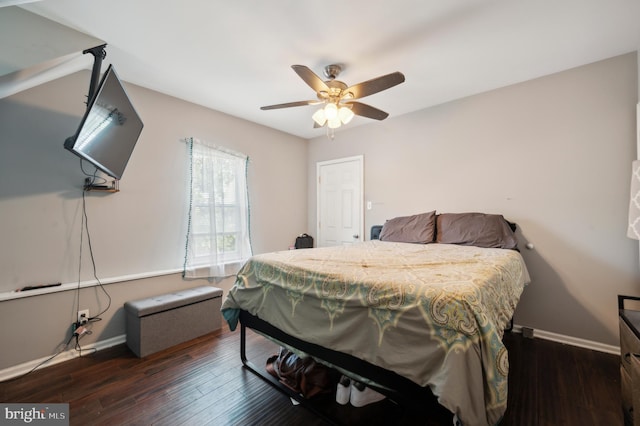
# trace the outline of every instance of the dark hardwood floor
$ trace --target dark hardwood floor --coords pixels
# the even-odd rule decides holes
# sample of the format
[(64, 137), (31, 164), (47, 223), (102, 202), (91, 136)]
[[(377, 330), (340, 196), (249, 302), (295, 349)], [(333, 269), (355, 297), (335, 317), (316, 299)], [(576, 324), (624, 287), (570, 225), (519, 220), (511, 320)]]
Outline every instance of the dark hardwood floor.
[[(124, 344), (37, 371), (19, 379), (0, 384), (0, 402), (70, 403), (70, 425), (299, 425), (323, 425), (327, 423), (303, 407), (293, 405), (288, 398), (242, 367), (239, 355), (239, 332), (230, 332), (225, 329), (141, 359), (135, 357)], [(509, 350), (510, 370), (508, 410), (501, 424), (510, 426), (543, 425), (622, 425), (622, 418), (618, 356), (578, 348), (538, 339), (525, 339), (520, 334), (506, 333), (504, 341)], [(319, 407), (346, 424), (380, 425), (387, 424), (452, 425), (451, 415), (433, 400), (410, 412), (386, 400), (363, 408), (337, 405), (331, 395), (315, 400)], [(276, 345), (250, 332), (248, 343), (248, 355), (257, 365), (277, 351)]]

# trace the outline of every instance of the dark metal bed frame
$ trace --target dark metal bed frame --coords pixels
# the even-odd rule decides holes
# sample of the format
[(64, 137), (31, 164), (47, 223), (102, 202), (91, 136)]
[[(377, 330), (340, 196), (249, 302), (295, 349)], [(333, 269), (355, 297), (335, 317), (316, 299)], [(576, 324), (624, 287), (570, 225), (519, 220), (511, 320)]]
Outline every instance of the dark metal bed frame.
[(370, 386), (404, 408), (409, 409), (413, 406), (417, 406), (427, 398), (435, 398), (428, 387), (422, 387), (408, 379), (391, 371), (372, 364), (350, 355), (307, 342), (284, 332), (263, 320), (241, 309), (240, 314), (240, 353), (243, 366), (274, 387), (295, 400), (318, 416), (333, 424), (340, 424), (335, 420), (320, 410), (306, 398), (285, 386), (263, 368), (257, 366), (246, 357), (246, 328), (252, 329), (265, 336), (304, 352), (320, 362), (370, 380), (384, 387)]

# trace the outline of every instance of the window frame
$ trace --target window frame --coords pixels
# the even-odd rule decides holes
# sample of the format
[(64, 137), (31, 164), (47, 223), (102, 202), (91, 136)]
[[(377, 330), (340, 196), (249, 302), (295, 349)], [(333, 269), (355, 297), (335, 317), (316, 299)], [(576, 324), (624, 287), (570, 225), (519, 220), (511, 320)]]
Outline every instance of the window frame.
[[(193, 275), (202, 276), (202, 272), (187, 273), (188, 269), (212, 271), (208, 276), (230, 276), (229, 270), (237, 270), (251, 255), (251, 247), (249, 235), (249, 210), (247, 176), (248, 156), (230, 150), (196, 140), (191, 137), (190, 144), (189, 221), (186, 246), (184, 276)], [(219, 245), (218, 242), (230, 236), (234, 239), (234, 248), (230, 251), (225, 250), (225, 244)], [(228, 167), (231, 178), (227, 177), (231, 184), (224, 183), (225, 177), (219, 174), (226, 172), (221, 167)], [(230, 208), (234, 212), (230, 217), (226, 213)], [(232, 226), (226, 226), (229, 218), (232, 218)], [(198, 219), (198, 211), (206, 212)], [(218, 162), (224, 162), (226, 166), (219, 166)], [(203, 226), (208, 222), (210, 227)], [(207, 176), (210, 172), (214, 177)], [(208, 251), (203, 253), (203, 248)], [(194, 148), (194, 142), (198, 144)], [(202, 227), (207, 229), (197, 229)], [(215, 249), (216, 253), (211, 252)]]

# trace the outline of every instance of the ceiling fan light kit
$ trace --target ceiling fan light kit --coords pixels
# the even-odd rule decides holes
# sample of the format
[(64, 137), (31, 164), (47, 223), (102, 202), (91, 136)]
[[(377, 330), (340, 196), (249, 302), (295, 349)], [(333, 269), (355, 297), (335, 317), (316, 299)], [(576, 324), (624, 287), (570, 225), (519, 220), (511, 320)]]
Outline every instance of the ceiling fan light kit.
[(338, 107), (336, 103), (327, 103), (325, 106), (317, 110), (311, 117), (318, 126), (319, 127), (323, 127), (326, 123), (329, 128), (334, 129), (350, 122), (355, 115), (348, 106), (342, 106)]
[(392, 87), (405, 81), (404, 74), (396, 72), (372, 79), (349, 87), (344, 83), (335, 79), (342, 70), (341, 65), (332, 64), (325, 67), (324, 74), (329, 80), (324, 81), (306, 66), (300, 65), (292, 65), (293, 70), (316, 92), (317, 100), (300, 101), (260, 107), (262, 110), (266, 110), (311, 105), (323, 104), (322, 108), (318, 109), (312, 116), (314, 127), (326, 127), (332, 131), (342, 125), (347, 124), (357, 115), (378, 120), (383, 120), (387, 117), (388, 113), (366, 104), (354, 101)]

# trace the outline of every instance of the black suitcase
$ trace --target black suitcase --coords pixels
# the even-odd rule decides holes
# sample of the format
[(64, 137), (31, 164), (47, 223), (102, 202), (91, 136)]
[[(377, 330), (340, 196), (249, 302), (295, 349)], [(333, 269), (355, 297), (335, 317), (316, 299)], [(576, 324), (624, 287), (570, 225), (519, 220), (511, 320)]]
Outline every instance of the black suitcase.
[(313, 237), (305, 233), (300, 235), (296, 238), (295, 245), (295, 249), (312, 248), (313, 248)]

